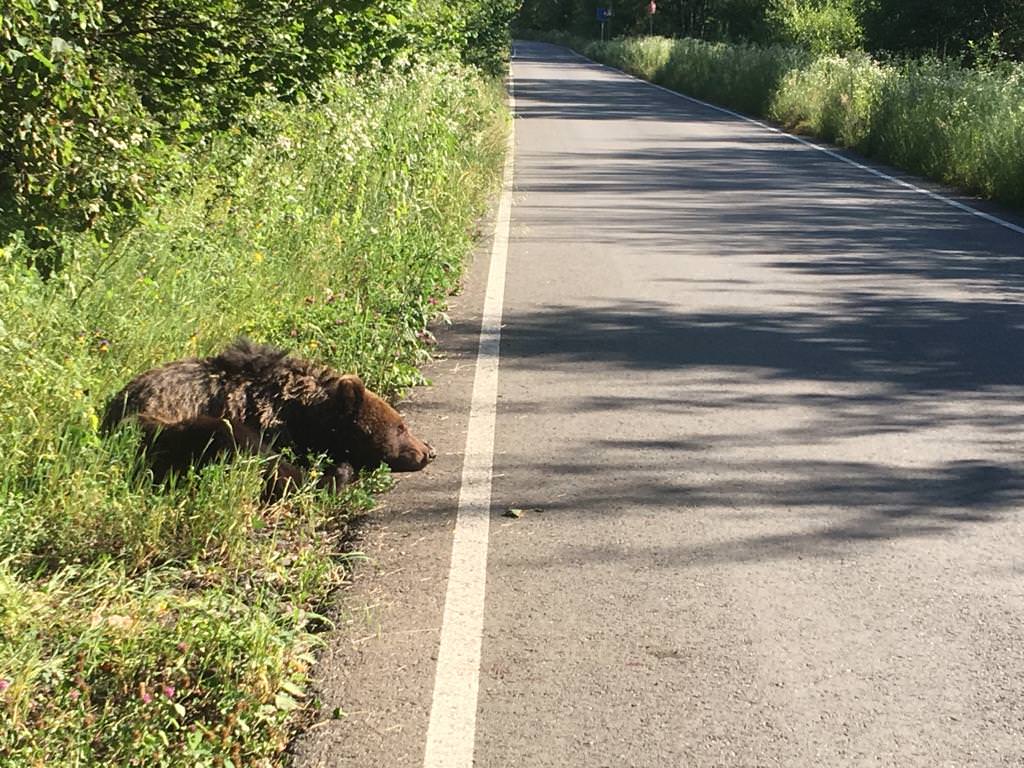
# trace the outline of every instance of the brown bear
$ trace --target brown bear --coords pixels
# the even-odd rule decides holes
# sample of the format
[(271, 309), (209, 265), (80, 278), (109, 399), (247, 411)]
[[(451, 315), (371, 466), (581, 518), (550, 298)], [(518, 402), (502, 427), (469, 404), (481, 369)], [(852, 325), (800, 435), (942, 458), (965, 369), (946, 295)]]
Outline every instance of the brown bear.
[(178, 360), (142, 373), (126, 385), (109, 403), (102, 424), (109, 431), (126, 417), (135, 415), (144, 435), (143, 446), (156, 481), (218, 457), (239, 452), (275, 457), (268, 461), (266, 496), (276, 498), (305, 479), (303, 469), (277, 458), (274, 449), (290, 448), (303, 463), (310, 456), (326, 455), (331, 463), (320, 484), (331, 489), (351, 481), (361, 469), (386, 464), (396, 471), (418, 471), (437, 455), (432, 447), (411, 434), (396, 410), (365, 386), (358, 376), (341, 374), (329, 368), (290, 355), (284, 350), (239, 339), (218, 356)]

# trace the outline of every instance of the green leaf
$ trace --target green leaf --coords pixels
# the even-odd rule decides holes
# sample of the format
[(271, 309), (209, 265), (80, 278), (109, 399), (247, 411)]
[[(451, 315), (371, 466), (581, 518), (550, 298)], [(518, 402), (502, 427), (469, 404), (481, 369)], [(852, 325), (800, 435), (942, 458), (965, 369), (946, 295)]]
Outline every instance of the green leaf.
[(32, 58), (38, 61), (51, 71), (55, 70), (53, 62), (37, 49), (30, 54)]
[(274, 704), (277, 709), (281, 711), (288, 712), (295, 710), (299, 705), (297, 701), (286, 693), (282, 692), (278, 692), (275, 697)]
[(293, 696), (300, 699), (305, 697), (306, 693), (303, 689), (291, 681), (286, 680), (281, 683), (281, 688)]

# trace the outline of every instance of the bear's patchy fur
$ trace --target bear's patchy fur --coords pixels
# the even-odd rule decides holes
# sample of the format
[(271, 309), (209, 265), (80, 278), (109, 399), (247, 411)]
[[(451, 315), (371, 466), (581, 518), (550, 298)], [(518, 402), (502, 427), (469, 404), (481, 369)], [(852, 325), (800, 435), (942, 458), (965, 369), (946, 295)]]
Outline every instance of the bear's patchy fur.
[[(396, 410), (365, 386), (358, 376), (341, 374), (328, 367), (295, 357), (280, 349), (239, 339), (218, 356), (175, 361), (145, 372), (133, 379), (109, 402), (103, 424), (108, 432), (128, 416), (134, 416), (143, 430), (145, 450), (156, 481), (219, 456), (240, 452), (274, 457), (274, 449), (290, 448), (302, 462), (309, 456), (326, 455), (332, 464), (321, 483), (329, 487), (347, 484), (362, 469), (386, 464), (396, 471), (418, 471), (436, 456), (431, 446), (412, 435)], [(268, 461), (267, 496), (280, 497), (290, 484), (302, 483), (302, 470), (276, 457)]]

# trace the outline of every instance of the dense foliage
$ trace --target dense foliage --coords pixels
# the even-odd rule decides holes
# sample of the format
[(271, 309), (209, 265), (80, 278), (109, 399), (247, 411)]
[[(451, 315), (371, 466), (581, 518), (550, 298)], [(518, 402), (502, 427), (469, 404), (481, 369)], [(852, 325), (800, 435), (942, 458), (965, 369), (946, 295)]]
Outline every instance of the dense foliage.
[(460, 59), (493, 73), (501, 70), (506, 55), (509, 20), (515, 9), (512, 0), (473, 0), (455, 5), (432, 0), (340, 0), (331, 4), (313, 0), (10, 0), (0, 9), (0, 235), (23, 231), (49, 269), (59, 264), (59, 240), (63, 233), (90, 230), (108, 239), (129, 223), (141, 204), (182, 165), (177, 152), (234, 123), (255, 97), (269, 96), (293, 102), (320, 98), (319, 82), (330, 73), (402, 68), (421, 60)]
[(657, 10), (652, 20), (647, 15), (648, 0), (525, 0), (518, 22), (523, 29), (570, 31), (589, 38), (597, 37), (596, 7), (611, 7), (614, 15), (610, 23), (612, 35), (652, 32), (664, 36), (697, 38), (715, 41), (798, 44), (820, 52), (841, 52), (865, 43), (869, 51), (913, 55), (930, 54), (945, 57), (963, 57), (969, 62), (1001, 56), (1024, 57), (1024, 4), (1017, 0), (976, 0), (967, 3), (954, 0), (657, 0)]
[(945, 58), (963, 56), (970, 62), (980, 57), (985, 61), (992, 55), (1024, 59), (1024, 4), (1017, 0), (973, 0), (969, 2), (946, 0), (861, 0), (861, 13), (869, 50), (915, 55), (930, 54)]

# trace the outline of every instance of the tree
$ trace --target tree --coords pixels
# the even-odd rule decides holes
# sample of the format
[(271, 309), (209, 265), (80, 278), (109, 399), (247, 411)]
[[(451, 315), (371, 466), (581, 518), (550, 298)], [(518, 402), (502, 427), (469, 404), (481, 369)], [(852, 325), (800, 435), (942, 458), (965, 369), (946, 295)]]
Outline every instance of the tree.
[(1024, 57), (1024, 5), (1018, 0), (972, 0), (965, 2), (954, 0), (862, 0), (861, 14), (868, 46), (871, 50), (916, 55), (927, 53), (943, 56), (960, 56), (995, 45), (996, 49), (1017, 58)]
[(495, 74), (502, 70), (508, 52), (508, 25), (518, 0), (468, 0), (457, 5), (435, 0), (202, 0), (8, 0), (0, 12), (0, 238), (20, 229), (39, 248), (52, 247), (59, 232), (91, 229), (100, 235), (130, 218), (162, 178), (172, 157), (168, 147), (186, 147), (236, 122), (254, 98), (267, 96), (285, 100), (316, 97), (318, 81), (336, 71), (360, 72), (397, 66), (422, 58), (461, 59)]

